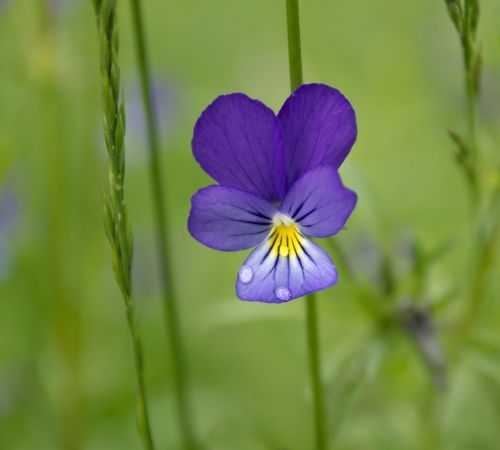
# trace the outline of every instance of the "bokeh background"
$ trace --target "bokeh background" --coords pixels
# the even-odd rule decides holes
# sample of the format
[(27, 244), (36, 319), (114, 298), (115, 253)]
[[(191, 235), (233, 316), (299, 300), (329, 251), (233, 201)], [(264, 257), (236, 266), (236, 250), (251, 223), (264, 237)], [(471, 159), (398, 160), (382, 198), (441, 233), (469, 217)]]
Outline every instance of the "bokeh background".
[[(358, 114), (359, 138), (341, 171), (346, 184), (359, 194), (359, 204), (348, 225), (335, 239), (350, 267), (340, 267), (340, 284), (320, 294), (321, 342), (330, 434), (334, 448), (395, 450), (432, 449), (498, 449), (500, 437), (500, 269), (494, 268), (479, 318), (468, 339), (458, 339), (451, 324), (463, 302), (463, 282), (467, 278), (471, 248), (466, 187), (445, 130), (464, 130), (464, 97), (461, 50), (443, 1), (309, 1), (300, 3), (305, 82), (323, 82), (338, 88), (350, 99)], [(90, 0), (1, 0), (0, 5), (0, 449), (126, 450), (140, 448), (134, 417), (134, 377), (131, 349), (121, 298), (114, 281), (102, 223), (101, 188), (106, 162), (101, 123), (98, 53), (94, 13)], [(249, 2), (175, 0), (145, 0), (144, 11), (154, 79), (154, 100), (162, 135), (161, 156), (165, 177), (175, 276), (188, 355), (196, 428), (207, 448), (219, 450), (312, 449), (312, 415), (308, 388), (302, 299), (276, 306), (237, 301), (232, 286), (244, 253), (224, 254), (209, 250), (191, 239), (185, 227), (192, 192), (211, 182), (196, 164), (189, 149), (193, 124), (204, 107), (220, 93), (242, 91), (277, 110), (290, 92), (284, 1), (257, 0)], [(158, 448), (178, 449), (170, 359), (162, 314), (152, 216), (145, 130), (128, 1), (120, 5), (121, 59), (128, 120), (126, 193), (135, 242), (134, 283), (145, 346), (146, 373), (153, 428)], [(500, 1), (483, 0), (479, 32), (484, 62), (478, 133), (480, 146), (488, 157), (498, 161), (500, 136)], [(427, 270), (414, 269), (421, 254), (437, 256)], [(384, 319), (419, 310), (409, 321)]]

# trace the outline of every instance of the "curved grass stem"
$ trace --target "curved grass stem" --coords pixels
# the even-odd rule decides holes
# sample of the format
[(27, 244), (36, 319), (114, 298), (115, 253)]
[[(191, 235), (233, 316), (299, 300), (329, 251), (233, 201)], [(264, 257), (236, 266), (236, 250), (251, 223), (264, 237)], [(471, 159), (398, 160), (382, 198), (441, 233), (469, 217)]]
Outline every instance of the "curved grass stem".
[(104, 225), (107, 237), (110, 244), (113, 268), (117, 284), (121, 291), (132, 344), (137, 382), (137, 396), (136, 411), (138, 430), (145, 450), (154, 450), (154, 446), (149, 419), (144, 376), (142, 344), (136, 320), (135, 305), (132, 296), (131, 276), (132, 256), (132, 236), (128, 221), (128, 213), (125, 200), (124, 188), (125, 168), (125, 149), (124, 145), (125, 127), (125, 110), (123, 102), (118, 56), (119, 42), (117, 27), (117, 0), (93, 0), (97, 22), (100, 57), (102, 103), (103, 113), (103, 128), (108, 157), (108, 176), (103, 188)]
[(140, 0), (130, 0), (132, 13), (133, 27), (140, 75), (141, 89), (146, 119), (150, 162), (150, 175), (153, 199), (159, 263), (163, 294), (163, 302), (165, 319), (173, 363), (176, 405), (183, 442), (183, 448), (191, 450), (195, 448), (195, 441), (190, 410), (188, 383), (185, 356), (176, 297), (172, 274), (170, 270), (168, 228), (166, 217), (166, 203), (159, 153), (159, 142), (153, 107), (150, 69)]
[(143, 445), (146, 450), (154, 450), (154, 446), (153, 441), (150, 424), (148, 409), (144, 376), (144, 370), (142, 342), (136, 322), (133, 300), (129, 297), (125, 297), (127, 321), (131, 338), (134, 357), (135, 368), (137, 375), (137, 393), (136, 410), (137, 424), (140, 436), (143, 442)]

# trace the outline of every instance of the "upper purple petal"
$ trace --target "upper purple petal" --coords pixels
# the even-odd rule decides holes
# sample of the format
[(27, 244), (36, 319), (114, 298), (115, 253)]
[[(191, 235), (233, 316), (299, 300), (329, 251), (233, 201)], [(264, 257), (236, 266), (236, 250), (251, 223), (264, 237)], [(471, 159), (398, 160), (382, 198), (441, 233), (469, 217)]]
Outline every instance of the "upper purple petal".
[(193, 152), (197, 161), (208, 174), (222, 185), (238, 188), (258, 195), (271, 201), (283, 199), (286, 186), (282, 129), (273, 111), (259, 101), (251, 99), (246, 95), (238, 93), (220, 96), (203, 111), (195, 126), (192, 143)]
[(336, 169), (330, 166), (322, 166), (314, 169), (306, 173), (296, 181), (288, 192), (279, 210), (293, 219), (300, 224), (301, 229), (305, 234), (317, 237), (326, 237), (336, 234), (344, 225), (356, 205), (357, 197), (355, 193), (344, 186)]
[(247, 249), (263, 241), (271, 229), (273, 217), (277, 210), (270, 202), (255, 195), (237, 189), (220, 186), (210, 186), (200, 190), (193, 195), (190, 215), (188, 221), (188, 230), (196, 240), (213, 249), (225, 251), (233, 251)]
[(349, 152), (356, 139), (357, 131), (355, 113), (350, 103), (339, 91), (324, 84), (307, 84), (301, 86), (286, 100), (278, 115), (284, 133), (287, 186), (289, 187), (304, 173), (318, 166), (329, 165), (338, 168)]

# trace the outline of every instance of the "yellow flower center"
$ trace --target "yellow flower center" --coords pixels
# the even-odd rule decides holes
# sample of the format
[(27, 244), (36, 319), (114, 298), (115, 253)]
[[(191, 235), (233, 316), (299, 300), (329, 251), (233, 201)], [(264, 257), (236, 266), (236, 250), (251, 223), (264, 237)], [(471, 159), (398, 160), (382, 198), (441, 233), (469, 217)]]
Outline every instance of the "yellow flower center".
[(273, 227), (268, 238), (271, 246), (271, 252), (273, 256), (281, 256), (286, 257), (291, 256), (295, 256), (302, 253), (302, 247), (303, 237), (295, 221), (289, 217), (281, 213), (277, 213), (273, 219)]

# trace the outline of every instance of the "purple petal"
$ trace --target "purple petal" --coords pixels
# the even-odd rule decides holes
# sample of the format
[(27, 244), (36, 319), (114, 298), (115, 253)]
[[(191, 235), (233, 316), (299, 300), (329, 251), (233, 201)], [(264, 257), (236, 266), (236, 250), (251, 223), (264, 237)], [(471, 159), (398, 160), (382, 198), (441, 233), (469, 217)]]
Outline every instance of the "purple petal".
[(331, 286), (336, 283), (338, 277), (336, 269), (327, 253), (311, 241), (301, 235), (286, 240), (280, 239), (274, 231), (270, 236), (249, 255), (240, 269), (236, 283), (237, 296), (242, 300), (272, 303), (282, 303)]
[(208, 174), (222, 185), (238, 188), (258, 195), (269, 200), (282, 200), (285, 190), (284, 156), (282, 131), (278, 120), (272, 110), (259, 101), (251, 99), (243, 94), (232, 94), (220, 96), (206, 108), (196, 123), (192, 143), (193, 152), (197, 161)]
[(316, 237), (325, 237), (333, 235), (342, 229), (356, 204), (357, 197), (354, 192), (344, 187), (336, 169), (330, 166), (324, 166), (309, 171), (296, 181), (288, 192), (280, 208), (280, 212), (290, 217), (299, 224), (304, 233)]
[(287, 186), (291, 186), (302, 174), (318, 166), (331, 165), (335, 168), (339, 167), (349, 152), (356, 139), (357, 131), (355, 113), (348, 100), (337, 90), (322, 84), (310, 84), (300, 86), (286, 101), (278, 115), (284, 133)]
[(214, 249), (224, 251), (235, 251), (249, 248), (261, 242), (269, 232), (272, 226), (272, 218), (277, 210), (271, 203), (253, 194), (247, 193), (237, 189), (220, 186), (210, 186), (196, 192), (192, 198), (192, 205), (188, 223), (188, 230), (194, 238), (203, 244)]

